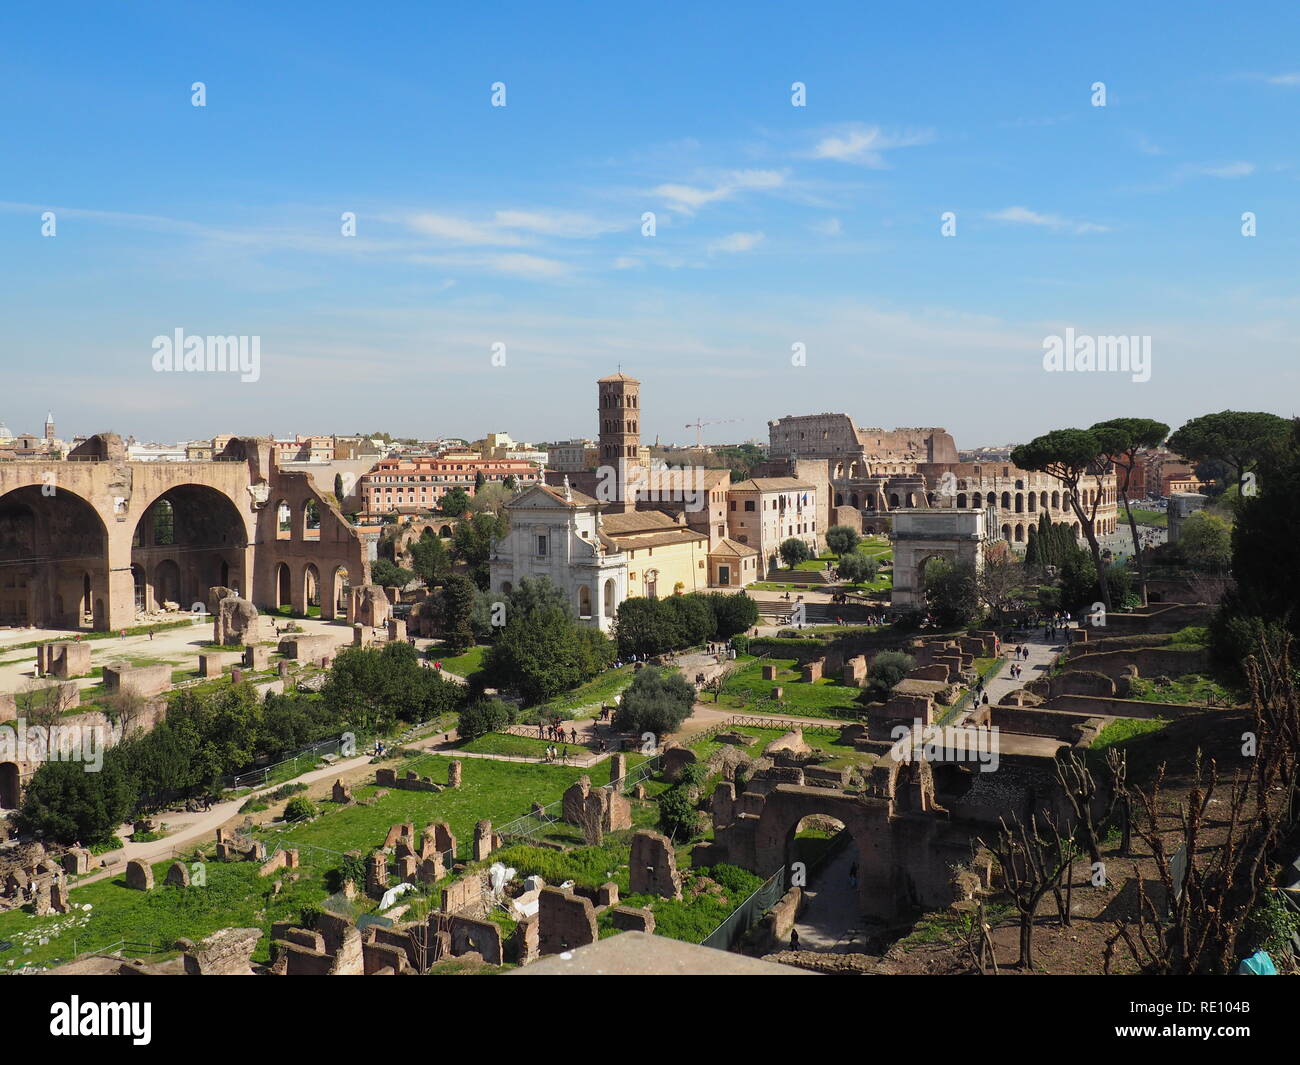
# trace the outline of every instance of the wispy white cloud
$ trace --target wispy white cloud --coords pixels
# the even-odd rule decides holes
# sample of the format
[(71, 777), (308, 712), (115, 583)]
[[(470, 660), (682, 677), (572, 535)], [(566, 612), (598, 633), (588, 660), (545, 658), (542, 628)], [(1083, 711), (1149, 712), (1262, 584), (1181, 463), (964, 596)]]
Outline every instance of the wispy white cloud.
[(422, 264), (463, 269), (471, 271), (527, 280), (555, 280), (567, 277), (574, 273), (574, 268), (569, 264), (559, 260), (521, 252), (489, 253), (412, 254), (408, 261)]
[(860, 124), (851, 124), (825, 136), (817, 142), (810, 154), (811, 158), (831, 160), (859, 165), (874, 169), (883, 169), (888, 166), (883, 153), (898, 148), (917, 146), (931, 143), (935, 136), (928, 130), (909, 131), (904, 133), (887, 133), (878, 126), (867, 126)]
[(1040, 212), (1021, 206), (1011, 206), (1000, 210), (986, 213), (986, 217), (995, 221), (1036, 226), (1055, 231), (1068, 231), (1077, 234), (1108, 232), (1110, 227), (1094, 223), (1069, 219), (1058, 215)]
[(1243, 161), (1238, 161), (1232, 163), (1214, 166), (1195, 166), (1190, 168), (1191, 173), (1218, 178), (1229, 179), (1248, 176), (1254, 172), (1256, 168), (1254, 164)]
[(569, 238), (593, 238), (618, 229), (623, 225), (582, 213), (561, 211), (508, 209), (495, 211), (487, 220), (476, 220), (460, 216), (433, 212), (421, 212), (407, 216), (404, 220), (410, 229), (422, 235), (454, 244), (507, 247), (525, 244), (534, 236)]
[(732, 253), (748, 252), (758, 246), (764, 239), (764, 234), (760, 232), (735, 232), (709, 244), (707, 249), (711, 254), (719, 252)]
[(828, 236), (839, 236), (842, 230), (841, 221), (837, 218), (830, 218), (812, 224), (810, 228), (815, 232)]
[(784, 171), (768, 170), (741, 170), (729, 172), (706, 186), (668, 183), (657, 186), (651, 192), (667, 201), (670, 207), (682, 213), (691, 214), (710, 204), (731, 199), (739, 193), (748, 190), (768, 190), (780, 188), (787, 181)]
[(1165, 154), (1165, 150), (1144, 135), (1138, 134), (1136, 138), (1136, 147), (1139, 152), (1146, 155), (1157, 156)]

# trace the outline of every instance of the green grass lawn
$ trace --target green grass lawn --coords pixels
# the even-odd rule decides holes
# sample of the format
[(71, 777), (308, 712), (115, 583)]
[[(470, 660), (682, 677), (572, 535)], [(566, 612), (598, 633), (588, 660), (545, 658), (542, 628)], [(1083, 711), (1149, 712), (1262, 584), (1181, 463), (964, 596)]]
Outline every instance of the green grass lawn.
[(1157, 731), (1168, 724), (1167, 720), (1158, 718), (1148, 719), (1138, 719), (1124, 718), (1115, 720), (1103, 728), (1091, 746), (1090, 751), (1101, 751), (1108, 747), (1126, 742), (1131, 739)]
[[(148, 893), (129, 889), (121, 876), (72, 889), (71, 900), (77, 908), (70, 914), (36, 918), (21, 910), (0, 914), (0, 940), (13, 944), (0, 953), (0, 971), (13, 972), (25, 965), (45, 966), (72, 959), (78, 954), (107, 948), (121, 941), (159, 945), (169, 949), (179, 937), (197, 940), (226, 927), (260, 927), (266, 932), (255, 953), (254, 960), (269, 961), (270, 950), (269, 933), (272, 922), (285, 920), (300, 921), (303, 907), (317, 904), (329, 895), (322, 882), (307, 878), (285, 886), (280, 895), (272, 895), (273, 877), (259, 878), (255, 863), (206, 863), (206, 886), (176, 887), (163, 884), (171, 860), (153, 865), (156, 888)], [(176, 953), (166, 948), (163, 953), (147, 956), (150, 961)], [(92, 908), (89, 912), (79, 909), (88, 903)]]
[(434, 659), (442, 662), (442, 668), (448, 672), (467, 678), (482, 669), (484, 656), (488, 648), (484, 645), (474, 647), (460, 655), (438, 658)]
[(528, 709), (525, 713), (530, 717), (559, 714), (567, 719), (580, 719), (598, 716), (600, 703), (612, 703), (615, 697), (631, 684), (634, 674), (633, 666), (628, 665), (607, 671), (574, 689)]
[[(726, 683), (717, 705), (741, 713), (756, 713), (827, 718), (856, 718), (862, 689), (847, 687), (834, 678), (823, 678), (813, 684), (806, 684), (800, 678), (802, 674), (795, 668), (797, 659), (761, 659), (738, 659), (744, 664)], [(763, 665), (777, 666), (776, 681), (763, 680), (762, 672)], [(782, 706), (778, 707), (770, 703), (773, 689), (778, 686), (783, 687)]]
[(1167, 683), (1158, 683), (1159, 678), (1130, 677), (1130, 689), (1128, 698), (1149, 702), (1157, 702), (1187, 705), (1207, 705), (1207, 701), (1218, 706), (1236, 706), (1242, 699), (1239, 695), (1212, 678), (1197, 674), (1187, 674), (1182, 676), (1167, 679)]
[[(469, 854), (475, 822), (486, 818), (498, 826), (528, 813), (533, 801), (547, 805), (560, 797), (584, 772), (574, 767), (467, 759), (462, 762), (462, 787), (437, 793), (394, 790), (371, 806), (322, 804), (322, 817), (284, 831), (265, 832), (267, 838), (291, 847), (300, 842), (342, 853), (358, 848), (365, 854), (381, 845), (391, 824), (411, 821), (418, 831), (432, 821), (447, 821), (463, 855)], [(440, 782), (445, 782), (451, 758), (431, 754), (402, 763), (396, 768), (399, 776), (409, 769)], [(376, 788), (371, 784), (352, 791), (357, 799), (373, 797)], [(303, 866), (325, 860), (303, 853)]]
[[(804, 742), (827, 757), (827, 761), (816, 763), (832, 770), (855, 765), (868, 767), (874, 763), (874, 757), (858, 752), (851, 744), (841, 744), (838, 737), (820, 733), (804, 732)], [(728, 730), (753, 738), (752, 742), (743, 749), (748, 755), (756, 758), (762, 755), (764, 748), (774, 740), (785, 734), (785, 730), (752, 726), (738, 726)], [(694, 742), (690, 745), (701, 761), (706, 761), (713, 753), (724, 745), (714, 738)]]
[[(1167, 513), (1162, 510), (1154, 510), (1132, 507), (1128, 510), (1139, 525), (1162, 527), (1167, 527)], [(1126, 524), (1128, 519), (1126, 514), (1121, 520)]]

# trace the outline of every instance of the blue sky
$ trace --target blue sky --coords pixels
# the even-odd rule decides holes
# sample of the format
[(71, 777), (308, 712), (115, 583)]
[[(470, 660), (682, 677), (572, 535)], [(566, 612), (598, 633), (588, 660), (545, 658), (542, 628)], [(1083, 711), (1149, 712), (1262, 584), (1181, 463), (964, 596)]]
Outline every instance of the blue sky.
[[(1293, 4), (1007, 4), (501, 4), (271, 5), (49, 4), (10, 6), (0, 47), (0, 360), (0, 421), (32, 431), (53, 408), (62, 434), (110, 430), (160, 440), (238, 433), (388, 431), (425, 437), (507, 431), (520, 440), (595, 435), (595, 379), (619, 366), (643, 380), (643, 436), (685, 441), (696, 418), (734, 420), (705, 429), (705, 440), (765, 438), (768, 418), (843, 409), (863, 425), (946, 425), (962, 447), (1021, 440), (1051, 428), (1133, 413), (1180, 421), (1224, 406), (1296, 414), (1300, 320), (1300, 8)], [(260, 380), (153, 372), (151, 340), (175, 331), (261, 336)], [(1152, 378), (1043, 372), (1043, 339), (1066, 330), (1152, 337)], [(341, 235), (341, 214), (356, 212), (357, 236)], [(41, 236), (43, 211), (56, 213), (57, 236)], [(941, 236), (940, 215), (956, 213), (956, 236)], [(506, 107), (491, 107), (492, 83), (506, 84)], [(1258, 235), (1241, 236), (1244, 211), (1256, 213)], [(206, 107), (191, 106), (193, 82), (205, 82)], [(806, 107), (791, 106), (793, 82), (806, 84)], [(791, 366), (794, 343), (806, 345), (807, 365)], [(1091, 105), (1096, 81), (1106, 84), (1106, 107)], [(491, 365), (494, 343), (506, 344), (505, 366)], [(641, 234), (645, 211), (655, 212), (655, 236)]]

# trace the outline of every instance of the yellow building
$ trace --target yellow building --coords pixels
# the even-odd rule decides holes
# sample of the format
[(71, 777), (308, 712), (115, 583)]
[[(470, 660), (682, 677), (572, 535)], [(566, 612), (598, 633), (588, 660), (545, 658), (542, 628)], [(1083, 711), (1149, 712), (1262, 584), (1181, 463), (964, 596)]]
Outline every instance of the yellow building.
[(709, 590), (709, 541), (707, 536), (690, 528), (670, 515), (657, 511), (631, 511), (624, 513), (605, 513), (601, 515), (601, 534), (611, 548), (624, 554), (627, 561), (627, 596), (664, 597), (676, 594)]

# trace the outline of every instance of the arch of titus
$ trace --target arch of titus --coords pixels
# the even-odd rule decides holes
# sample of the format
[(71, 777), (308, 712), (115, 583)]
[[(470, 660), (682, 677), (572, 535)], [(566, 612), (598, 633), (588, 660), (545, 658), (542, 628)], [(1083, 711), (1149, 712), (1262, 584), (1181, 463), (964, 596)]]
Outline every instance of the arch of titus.
[(898, 510), (892, 512), (893, 580), (891, 605), (896, 608), (925, 607), (923, 579), (926, 564), (937, 557), (952, 564), (969, 563), (977, 572), (983, 567), (985, 542), (998, 536), (996, 510), (942, 508)]
[(322, 619), (346, 613), (346, 590), (369, 582), (369, 550), (361, 532), (347, 523), (330, 495), (319, 493), (308, 473), (279, 470), (270, 440), (233, 438), (219, 456), (208, 462), (130, 462), (117, 434), (99, 434), (78, 445), (65, 460), (0, 463), (0, 625), (113, 630), (133, 625), (138, 612), (165, 609), (190, 610), (195, 603), (206, 604), (211, 586), (230, 587), (262, 608), (289, 605), (303, 613), (318, 603)]

